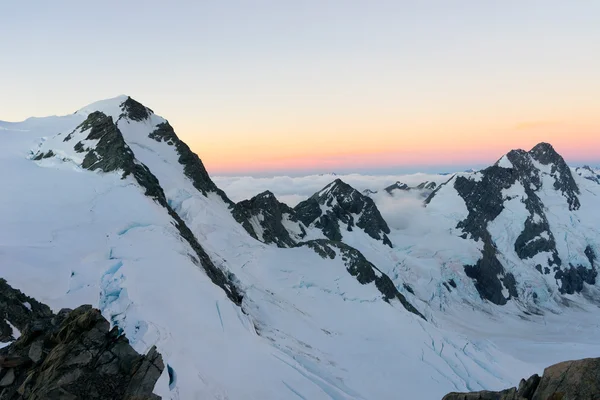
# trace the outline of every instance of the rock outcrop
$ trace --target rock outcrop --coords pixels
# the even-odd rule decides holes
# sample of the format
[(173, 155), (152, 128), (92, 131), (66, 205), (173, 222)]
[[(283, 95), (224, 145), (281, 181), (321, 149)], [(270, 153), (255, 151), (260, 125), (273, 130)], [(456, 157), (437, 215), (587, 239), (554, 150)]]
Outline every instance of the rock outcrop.
[[(13, 321), (23, 327), (17, 340), (0, 350), (0, 399), (66, 399), (70, 400), (85, 399), (128, 400), (159, 399), (152, 391), (164, 368), (162, 357), (153, 346), (145, 357), (137, 353), (130, 345), (126, 337), (120, 334), (117, 326), (110, 330), (110, 324), (97, 310), (88, 305), (81, 306), (74, 310), (63, 309), (56, 316), (44, 305), (24, 295), (0, 280), (0, 311), (6, 320)], [(25, 312), (17, 303), (26, 300)], [(25, 324), (26, 315), (30, 321)]]
[(443, 397), (443, 400), (553, 400), (600, 399), (600, 358), (589, 358), (580, 360), (562, 362), (546, 368), (541, 378), (536, 374), (526, 380), (522, 379), (518, 388), (512, 388), (497, 392), (489, 391), (484, 391), (468, 393), (451, 393)]

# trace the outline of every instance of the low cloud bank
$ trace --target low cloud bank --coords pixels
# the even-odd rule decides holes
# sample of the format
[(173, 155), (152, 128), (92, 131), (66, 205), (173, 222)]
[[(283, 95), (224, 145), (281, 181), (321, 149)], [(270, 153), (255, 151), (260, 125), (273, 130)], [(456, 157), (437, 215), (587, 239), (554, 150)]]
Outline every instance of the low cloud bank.
[(387, 175), (383, 176), (354, 174), (344, 175), (335, 175), (331, 174), (296, 177), (281, 176), (267, 178), (245, 177), (214, 177), (213, 179), (218, 186), (225, 191), (230, 198), (236, 202), (247, 199), (267, 190), (273, 192), (278, 199), (292, 207), (311, 196), (336, 179), (340, 179), (362, 192), (367, 189), (378, 192), (370, 195), (377, 205), (382, 215), (392, 229), (407, 229), (416, 215), (423, 213), (423, 191), (394, 191), (392, 196), (383, 189), (398, 181), (413, 187), (425, 181), (432, 181), (438, 184), (445, 182), (450, 177), (445, 175), (417, 173), (409, 175)]

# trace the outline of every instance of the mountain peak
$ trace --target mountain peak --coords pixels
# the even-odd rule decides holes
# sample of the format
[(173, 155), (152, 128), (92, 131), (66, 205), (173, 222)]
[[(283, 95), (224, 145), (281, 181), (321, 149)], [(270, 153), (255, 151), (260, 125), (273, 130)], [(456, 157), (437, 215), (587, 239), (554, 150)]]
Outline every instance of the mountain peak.
[(271, 198), (275, 199), (275, 196), (271, 191), (267, 190), (265, 191), (264, 191), (255, 196), (257, 198)]
[(116, 97), (98, 101), (90, 104), (82, 108), (75, 112), (76, 115), (80, 115), (87, 118), (91, 114), (98, 111), (108, 116), (111, 116), (115, 122), (121, 117), (126, 117), (127, 119), (139, 122), (147, 119), (154, 113), (151, 109), (145, 106), (131, 97), (126, 95), (120, 95)]
[(551, 144), (544, 142), (539, 143), (530, 150), (529, 153), (534, 159), (545, 165), (552, 164), (561, 163), (565, 163), (563, 158), (557, 153)]
[(361, 193), (351, 186), (338, 178), (308, 199), (298, 204), (294, 209), (300, 221), (308, 227), (312, 224), (323, 232), (325, 236), (331, 240), (338, 241), (342, 240), (342, 229), (351, 232), (355, 226), (361, 229), (371, 237), (377, 240), (381, 240), (392, 248), (392, 244), (387, 235), (391, 231), (371, 198)]
[(325, 199), (336, 197), (341, 195), (345, 197), (350, 198), (354, 196), (354, 192), (361, 194), (350, 185), (338, 178), (333, 181), (327, 185), (321, 190), (312, 196), (316, 198), (321, 202), (325, 201)]
[(393, 184), (383, 189), (391, 195), (394, 190), (401, 190), (406, 191), (410, 190), (410, 187), (405, 183), (398, 181)]
[(266, 244), (273, 243), (280, 247), (294, 247), (306, 234), (304, 227), (298, 220), (293, 209), (278, 200), (273, 193), (267, 190), (255, 196), (248, 200), (244, 200), (234, 205), (232, 212), (233, 217), (237, 220), (252, 237)]
[(154, 112), (129, 96), (128, 95), (127, 99), (120, 104), (121, 109), (126, 116), (131, 120), (138, 121), (142, 121), (147, 119)]
[(352, 186), (348, 184), (341, 179), (340, 178), (336, 178), (333, 182), (328, 185), (327, 187), (334, 188), (340, 188), (346, 190), (355, 190)]
[(544, 200), (550, 196), (562, 202), (570, 212), (580, 208), (579, 189), (567, 164), (550, 144), (542, 142), (527, 151), (520, 149), (510, 151), (493, 165), (483, 170), (476, 176), (459, 174), (449, 181), (450, 185), (443, 185), (441, 190), (455, 190), (465, 203), (469, 215), (455, 226), (462, 230), (464, 239), (482, 240), (484, 246), (481, 259), (474, 265), (465, 266), (465, 273), (474, 280), (482, 297), (496, 304), (505, 304), (510, 298), (519, 296), (515, 288), (515, 276), (503, 267), (497, 256), (496, 240), (490, 227), (501, 215), (506, 208), (518, 210), (523, 219), (523, 229), (516, 234), (513, 250), (522, 261), (536, 259), (537, 270), (549, 275), (552, 267), (556, 273), (554, 278), (561, 281), (561, 292), (571, 293), (573, 287), (581, 287), (583, 281), (591, 280), (590, 275), (572, 273), (563, 263), (559, 255), (557, 240), (552, 232)]

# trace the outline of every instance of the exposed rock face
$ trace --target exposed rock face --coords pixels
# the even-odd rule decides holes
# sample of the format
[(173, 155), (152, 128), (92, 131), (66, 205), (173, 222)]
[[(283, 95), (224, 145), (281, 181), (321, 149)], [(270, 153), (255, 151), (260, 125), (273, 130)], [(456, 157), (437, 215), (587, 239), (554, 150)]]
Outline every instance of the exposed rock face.
[(331, 240), (342, 241), (342, 234), (340, 230), (340, 225), (344, 225), (347, 231), (351, 231), (357, 227), (361, 229), (371, 237), (377, 240), (382, 240), (386, 245), (393, 247), (387, 235), (391, 232), (372, 199), (362, 194), (339, 179), (336, 180), (308, 199), (298, 204), (294, 209), (299, 220), (307, 227), (311, 225), (322, 230), (323, 234)]
[(571, 173), (570, 169), (564, 160), (554, 149), (549, 143), (541, 142), (528, 152), (533, 159), (550, 168), (549, 174), (554, 178), (554, 188), (560, 191), (567, 199), (571, 210), (579, 209), (580, 203), (577, 196), (580, 192), (578, 187)]
[(10, 323), (21, 332), (25, 330), (30, 321), (49, 317), (53, 316), (51, 310), (44, 304), (40, 303), (36, 300), (9, 286), (5, 280), (0, 277), (0, 342), (5, 343), (14, 340), (13, 329), (9, 324)]
[(149, 134), (149, 137), (159, 142), (166, 142), (167, 144), (175, 147), (179, 156), (179, 162), (184, 168), (184, 173), (192, 182), (195, 188), (206, 196), (208, 192), (213, 192), (220, 196), (228, 205), (233, 206), (234, 204), (221, 189), (218, 188), (210, 178), (200, 158), (191, 150), (187, 144), (179, 139), (171, 125), (167, 122), (158, 125), (154, 131)]
[(383, 189), (390, 194), (392, 194), (393, 191), (398, 190), (406, 191), (410, 190), (409, 186), (406, 184), (398, 181), (393, 184)]
[(423, 190), (434, 190), (437, 186), (438, 185), (434, 182), (425, 181), (416, 186), (416, 189)]
[[(85, 121), (63, 139), (63, 143), (71, 141), (76, 137), (86, 135), (84, 139), (77, 142), (72, 149), (77, 153), (86, 153), (81, 164), (82, 168), (90, 170), (100, 170), (104, 172), (122, 171), (122, 179), (131, 175), (145, 191), (145, 195), (151, 198), (166, 209), (172, 219), (182, 238), (186, 240), (194, 251), (190, 256), (195, 263), (203, 268), (211, 280), (225, 291), (229, 298), (240, 306), (243, 296), (230, 279), (221, 269), (217, 268), (199, 243), (190, 229), (168, 203), (163, 190), (158, 180), (148, 167), (135, 158), (134, 153), (125, 141), (121, 132), (112, 117), (97, 111), (89, 114)], [(207, 181), (216, 188), (208, 176), (197, 155), (191, 152), (187, 146), (177, 138), (168, 124), (162, 128), (166, 133), (162, 137), (167, 137), (177, 145), (178, 142), (192, 154), (185, 154), (193, 159), (186, 166), (186, 171), (191, 171), (189, 177), (202, 188)], [(132, 116), (138, 120), (143, 117), (147, 118), (151, 111), (130, 98), (121, 105), (123, 112), (120, 118)], [(42, 153), (42, 159), (47, 153), (40, 152), (34, 159), (38, 159)]]
[(134, 121), (142, 121), (147, 119), (153, 112), (152, 110), (146, 107), (129, 96), (120, 106), (123, 112), (122, 116)]
[(584, 178), (596, 183), (600, 185), (600, 170), (594, 169), (589, 166), (583, 166), (585, 167), (580, 167), (576, 168), (576, 173)]
[(600, 358), (591, 358), (580, 360), (563, 362), (546, 368), (541, 378), (536, 374), (526, 380), (522, 379), (518, 387), (497, 392), (485, 391), (469, 393), (451, 393), (445, 396), (442, 400), (555, 400), (600, 399)]
[(347, 271), (353, 276), (362, 284), (374, 283), (383, 296), (384, 300), (388, 302), (393, 299), (399, 300), (406, 310), (424, 319), (426, 318), (399, 292), (390, 278), (371, 263), (356, 249), (341, 242), (322, 239), (300, 243), (312, 249), (323, 258), (335, 259), (338, 253), (340, 254), (347, 267)]
[(423, 182), (416, 186), (409, 186), (405, 183), (397, 181), (397, 182), (383, 189), (389, 194), (393, 196), (395, 191), (405, 192), (412, 191), (416, 190), (421, 192), (421, 196), (426, 197), (437, 187), (437, 183), (428, 181)]
[[(475, 285), (481, 297), (499, 305), (505, 304), (509, 299), (518, 296), (514, 276), (505, 270), (497, 257), (497, 248), (488, 230), (488, 224), (496, 219), (505, 208), (505, 203), (519, 196), (528, 213), (523, 230), (514, 242), (514, 250), (521, 260), (531, 259), (539, 254), (547, 254), (547, 260), (542, 264), (536, 265), (536, 269), (545, 275), (554, 272), (554, 278), (560, 282), (559, 290), (562, 294), (580, 292), (583, 288), (583, 283), (594, 284), (597, 274), (593, 266), (573, 265), (564, 266), (557, 250), (555, 237), (550, 227), (546, 213), (546, 208), (540, 197), (542, 191), (554, 190), (564, 197), (568, 211), (579, 210), (579, 189), (564, 159), (548, 143), (540, 143), (528, 152), (523, 150), (514, 150), (509, 152), (494, 165), (473, 175), (460, 174), (455, 176), (432, 193), (425, 203), (430, 203), (434, 196), (447, 185), (451, 185), (463, 199), (469, 212), (467, 218), (458, 223), (457, 228), (463, 230), (463, 237), (483, 241), (484, 246), (481, 259), (474, 265), (465, 265), (465, 273), (475, 281)], [(508, 297), (503, 294), (504, 288), (508, 291)], [(552, 186), (548, 187), (550, 181)]]
[(164, 368), (160, 355), (153, 346), (146, 356), (139, 355), (129, 344), (125, 336), (120, 335), (116, 327), (111, 330), (109, 322), (101, 316), (100, 311), (88, 306), (82, 306), (73, 311), (65, 309), (55, 315), (44, 305), (22, 294), (2, 281), (0, 288), (0, 312), (10, 321), (18, 321), (22, 325), (24, 312), (16, 302), (25, 299), (31, 306), (29, 322), (23, 327), (19, 339), (10, 345), (0, 350), (0, 399), (110, 399), (147, 400), (160, 398), (151, 393)]
[[(258, 240), (268, 244), (273, 243), (280, 247), (294, 247), (306, 234), (304, 226), (298, 219), (293, 209), (285, 204), (278, 201), (274, 195), (270, 191), (266, 191), (249, 200), (245, 200), (240, 202), (235, 205), (232, 213), (234, 217), (246, 230), (252, 236)], [(285, 220), (288, 226), (283, 225)]]

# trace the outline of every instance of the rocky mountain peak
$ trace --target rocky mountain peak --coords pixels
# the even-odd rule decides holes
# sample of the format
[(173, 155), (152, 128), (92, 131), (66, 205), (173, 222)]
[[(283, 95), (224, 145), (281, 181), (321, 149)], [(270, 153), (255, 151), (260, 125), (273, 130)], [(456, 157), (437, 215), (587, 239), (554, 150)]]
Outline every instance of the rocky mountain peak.
[(542, 189), (543, 180), (546, 175), (553, 180), (553, 188), (558, 191), (567, 199), (570, 209), (574, 210), (579, 208), (580, 204), (577, 194), (579, 194), (579, 189), (573, 177), (570, 169), (562, 157), (555, 150), (550, 144), (542, 142), (533, 147), (530, 151), (518, 150), (513, 150), (505, 156), (510, 165), (503, 161), (504, 157), (495, 164), (507, 168), (513, 168), (518, 177), (519, 181), (526, 187), (534, 186), (536, 191)]
[(387, 236), (391, 232), (372, 199), (358, 191), (340, 179), (337, 179), (308, 199), (298, 204), (294, 209), (299, 220), (307, 226), (312, 225), (321, 230), (326, 237), (335, 241), (341, 241), (343, 237), (342, 230), (351, 232), (356, 227), (361, 229), (371, 237), (377, 240), (381, 240), (391, 248), (391, 242)]
[[(197, 240), (187, 225), (168, 203), (163, 189), (158, 179), (146, 165), (137, 159), (131, 148), (126, 142), (118, 125), (112, 117), (100, 111), (88, 112), (86, 119), (71, 132), (67, 135), (60, 133), (48, 140), (42, 142), (38, 151), (32, 158), (43, 163), (44, 159), (57, 157), (63, 161), (72, 162), (84, 169), (92, 171), (113, 172), (120, 172), (122, 179), (130, 177), (144, 190), (144, 194), (166, 209), (183, 239), (188, 242), (195, 254), (192, 258), (203, 267), (210, 279), (224, 290), (230, 299), (237, 304), (241, 303), (242, 295), (221, 269), (217, 268)], [(182, 147), (190, 151), (181, 153), (185, 160), (189, 157), (190, 162), (184, 163), (186, 175), (202, 188), (215, 187), (214, 191), (218, 193), (216, 186), (208, 176), (197, 155), (191, 152), (183, 142), (179, 141)], [(135, 110), (138, 103), (132, 100), (128, 103)], [(139, 109), (133, 113), (139, 117)]]
[(392, 194), (393, 191), (397, 190), (401, 190), (405, 191), (410, 190), (410, 187), (405, 183), (403, 183), (398, 181), (393, 184), (383, 189), (390, 194)]
[(273, 193), (269, 191), (265, 191), (248, 200), (241, 201), (234, 206), (232, 212), (234, 217), (252, 237), (267, 244), (273, 243), (280, 247), (293, 247), (301, 240), (305, 237), (306, 233), (304, 225), (298, 219), (294, 210), (286, 204), (279, 202)]
[(359, 192), (351, 186), (343, 181), (339, 177), (319, 192), (317, 194), (319, 198), (329, 198), (341, 196), (350, 197)]
[(128, 96), (124, 102), (119, 105), (124, 115), (129, 119), (135, 121), (142, 121), (148, 119), (153, 112), (152, 110), (146, 107), (132, 98)]
[(587, 165), (582, 167), (577, 167), (576, 170), (577, 174), (586, 179), (596, 183), (600, 185), (600, 170), (593, 169), (593, 168)]
[(482, 258), (474, 265), (465, 265), (465, 273), (475, 281), (475, 286), (482, 297), (496, 304), (505, 304), (508, 299), (518, 297), (517, 283), (512, 273), (506, 271), (498, 258), (498, 248), (489, 228), (491, 222), (499, 218), (507, 207), (523, 207), (508, 204), (515, 199), (524, 205), (526, 215), (523, 224), (523, 229), (514, 242), (514, 251), (522, 261), (537, 259), (533, 267), (545, 275), (553, 273), (556, 280), (560, 282), (559, 289), (561, 293), (571, 293), (582, 290), (584, 282), (592, 285), (595, 281), (595, 271), (584, 266), (564, 266), (557, 249), (556, 239), (552, 231), (546, 214), (547, 208), (543, 200), (549, 196), (558, 199), (563, 196), (566, 208), (571, 212), (580, 208), (579, 189), (564, 159), (547, 143), (540, 143), (529, 151), (519, 149), (510, 151), (493, 165), (474, 174), (458, 174), (432, 194), (426, 203), (430, 203), (440, 190), (456, 190), (468, 209), (468, 216), (457, 224), (457, 228), (463, 231), (463, 238), (483, 241)]
[(528, 153), (536, 160), (545, 165), (552, 163), (564, 163), (564, 159), (555, 151), (554, 147), (550, 144), (545, 142), (541, 142), (534, 146)]
[(416, 188), (416, 189), (423, 190), (432, 190), (436, 189), (437, 186), (436, 182), (431, 181), (427, 181), (420, 183)]

